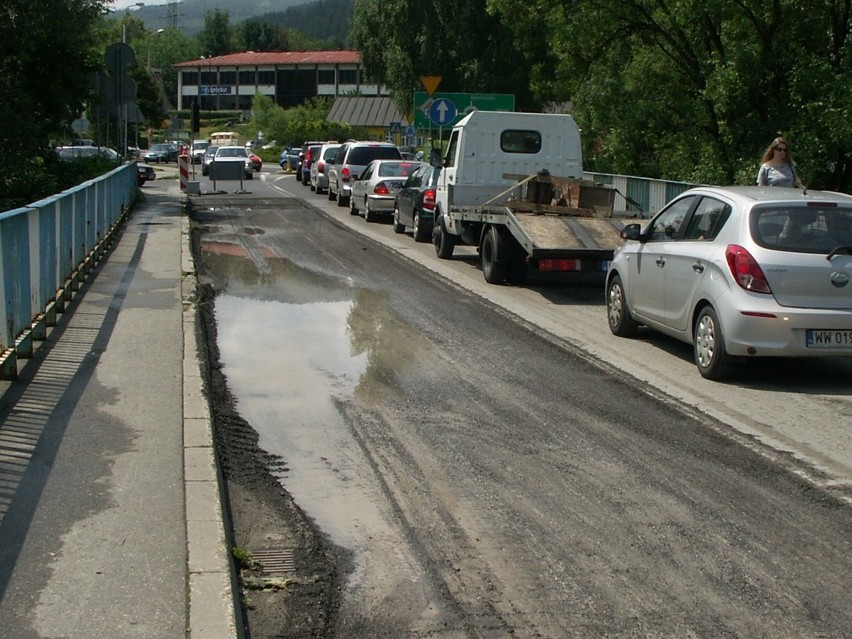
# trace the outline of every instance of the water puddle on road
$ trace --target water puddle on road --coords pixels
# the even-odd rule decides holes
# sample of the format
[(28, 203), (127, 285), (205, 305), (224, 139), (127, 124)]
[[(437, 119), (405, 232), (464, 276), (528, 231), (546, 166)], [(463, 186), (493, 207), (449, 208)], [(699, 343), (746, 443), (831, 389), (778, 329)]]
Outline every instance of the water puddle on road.
[[(288, 469), (279, 479), (296, 501), (338, 545), (357, 551), (366, 547), (370, 538), (388, 537), (390, 531), (381, 507), (382, 497), (366, 459), (334, 404), (334, 398), (357, 396), (364, 402), (381, 395), (398, 372), (411, 364), (419, 343), (411, 329), (395, 317), (380, 294), (348, 285), (347, 281), (297, 267), (289, 261), (276, 258), (263, 260), (263, 274), (255, 266), (256, 258), (222, 246), (205, 243), (205, 266), (214, 276), (228, 282), (215, 302), (220, 359), (239, 412), (259, 434), (259, 446), (284, 460)], [(356, 574), (364, 568), (363, 562), (356, 560)]]

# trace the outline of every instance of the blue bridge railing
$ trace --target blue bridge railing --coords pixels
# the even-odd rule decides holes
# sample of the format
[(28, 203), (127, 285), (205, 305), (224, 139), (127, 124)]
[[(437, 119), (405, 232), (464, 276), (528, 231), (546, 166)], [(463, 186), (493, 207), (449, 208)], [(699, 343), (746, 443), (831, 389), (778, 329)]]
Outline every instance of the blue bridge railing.
[(0, 300), (4, 301), (0, 309), (0, 379), (16, 379), (18, 359), (33, 357), (33, 341), (46, 339), (46, 327), (56, 325), (56, 312), (61, 312), (81, 283), (111, 244), (116, 231), (135, 201), (138, 176), (136, 164), (131, 163), (115, 169), (109, 173), (58, 194), (20, 208), (0, 213)]
[(684, 182), (670, 181), (639, 177), (590, 172), (584, 172), (584, 178), (599, 183), (613, 186), (616, 190), (614, 209), (618, 211), (631, 211), (642, 212), (644, 217), (650, 217), (662, 209), (665, 204), (681, 193), (697, 185)]

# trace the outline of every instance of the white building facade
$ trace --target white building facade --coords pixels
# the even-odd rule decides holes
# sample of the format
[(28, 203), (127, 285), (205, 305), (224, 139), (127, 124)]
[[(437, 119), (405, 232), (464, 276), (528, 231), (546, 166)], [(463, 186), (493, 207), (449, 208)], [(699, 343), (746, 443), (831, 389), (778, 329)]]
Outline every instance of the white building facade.
[(389, 94), (383, 87), (364, 83), (358, 51), (333, 51), (246, 52), (193, 60), (173, 65), (178, 73), (178, 110), (189, 109), (195, 101), (203, 111), (230, 110), (250, 110), (255, 93), (266, 95), (285, 108), (299, 105), (311, 98), (319, 96), (336, 97), (347, 95), (384, 96)]

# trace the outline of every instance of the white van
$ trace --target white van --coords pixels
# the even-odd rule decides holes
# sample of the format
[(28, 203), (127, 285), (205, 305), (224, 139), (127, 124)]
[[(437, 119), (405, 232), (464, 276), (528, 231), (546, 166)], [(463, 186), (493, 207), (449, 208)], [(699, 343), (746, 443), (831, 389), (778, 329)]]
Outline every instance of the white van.
[(476, 111), (470, 113), (454, 126), (444, 158), (436, 196), (439, 213), (449, 213), (454, 206), (480, 206), (525, 177), (546, 169), (553, 175), (569, 178), (582, 178), (583, 169), (580, 131), (571, 115), (509, 112)]

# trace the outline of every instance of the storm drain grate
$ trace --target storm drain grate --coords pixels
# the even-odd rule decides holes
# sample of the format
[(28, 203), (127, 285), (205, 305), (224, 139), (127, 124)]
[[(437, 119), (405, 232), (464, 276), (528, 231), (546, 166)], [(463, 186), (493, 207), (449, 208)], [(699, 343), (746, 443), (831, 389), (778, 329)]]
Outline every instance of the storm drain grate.
[(252, 551), (251, 556), (260, 564), (260, 568), (263, 575), (272, 575), (290, 573), (295, 572), (295, 565), (293, 549), (267, 549)]

